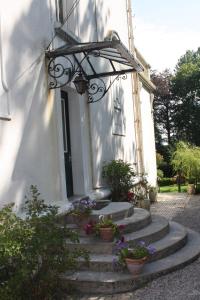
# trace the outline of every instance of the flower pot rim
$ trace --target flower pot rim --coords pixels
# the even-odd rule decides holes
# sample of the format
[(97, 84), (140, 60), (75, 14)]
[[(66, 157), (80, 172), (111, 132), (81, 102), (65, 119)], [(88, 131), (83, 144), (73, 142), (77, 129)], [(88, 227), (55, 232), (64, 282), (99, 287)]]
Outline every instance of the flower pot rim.
[(142, 264), (146, 262), (148, 258), (147, 256), (144, 257), (139, 259), (129, 258), (125, 258), (126, 263), (130, 263), (131, 265), (131, 263), (136, 264), (134, 263)]
[(111, 227), (101, 227), (98, 229), (103, 230), (101, 229), (106, 230), (113, 230), (113, 228)]

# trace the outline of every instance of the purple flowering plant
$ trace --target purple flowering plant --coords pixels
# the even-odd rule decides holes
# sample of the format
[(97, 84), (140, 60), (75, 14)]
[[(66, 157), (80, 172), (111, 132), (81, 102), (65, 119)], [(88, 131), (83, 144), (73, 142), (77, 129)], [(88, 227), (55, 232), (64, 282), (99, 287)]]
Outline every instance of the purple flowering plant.
[(69, 214), (75, 216), (89, 216), (91, 214), (93, 207), (94, 209), (96, 205), (96, 201), (89, 198), (89, 197), (85, 197), (81, 199), (73, 202), (72, 205), (71, 210), (70, 208)]
[(114, 249), (114, 253), (117, 257), (118, 258), (114, 258), (113, 263), (115, 265), (120, 265), (124, 266), (126, 265), (125, 260), (126, 258), (133, 259), (137, 259), (148, 258), (154, 254), (156, 250), (152, 245), (147, 245), (144, 241), (140, 241), (133, 247), (131, 249), (129, 245), (125, 240), (123, 236), (122, 239), (116, 242), (116, 245)]

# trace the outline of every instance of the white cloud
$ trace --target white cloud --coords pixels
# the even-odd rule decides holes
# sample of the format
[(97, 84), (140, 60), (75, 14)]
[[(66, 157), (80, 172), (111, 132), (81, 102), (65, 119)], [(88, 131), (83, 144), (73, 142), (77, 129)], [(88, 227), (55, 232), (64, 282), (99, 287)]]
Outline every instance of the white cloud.
[(200, 36), (199, 32), (191, 31), (187, 30), (179, 31), (175, 29), (173, 31), (165, 26), (156, 26), (150, 23), (149, 24), (138, 18), (134, 19), (135, 28), (134, 32), (135, 40), (135, 44), (138, 49), (144, 57), (150, 64), (152, 68), (161, 71), (167, 68), (173, 70), (180, 57), (188, 50), (196, 50), (200, 45), (199, 36)]

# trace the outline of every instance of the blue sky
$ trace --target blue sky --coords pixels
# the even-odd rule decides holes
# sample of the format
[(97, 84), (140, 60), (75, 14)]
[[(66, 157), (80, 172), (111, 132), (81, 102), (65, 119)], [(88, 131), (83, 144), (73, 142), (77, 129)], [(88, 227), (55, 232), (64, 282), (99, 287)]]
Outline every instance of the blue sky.
[(167, 68), (173, 70), (178, 60), (188, 49), (195, 50), (200, 46), (200, 0), (157, 0), (132, 0), (132, 12), (134, 16), (133, 20), (134, 24), (135, 45), (150, 64), (152, 68), (161, 71)]

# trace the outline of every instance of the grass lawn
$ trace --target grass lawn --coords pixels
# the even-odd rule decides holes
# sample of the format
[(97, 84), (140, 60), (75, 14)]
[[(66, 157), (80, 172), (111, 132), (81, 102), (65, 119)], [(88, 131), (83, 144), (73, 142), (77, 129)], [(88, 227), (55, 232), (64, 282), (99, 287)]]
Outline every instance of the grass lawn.
[[(160, 193), (173, 192), (178, 192), (178, 187), (175, 183), (175, 185), (165, 186), (160, 187), (160, 191), (159, 191)], [(181, 192), (187, 192), (187, 185), (181, 185)]]

